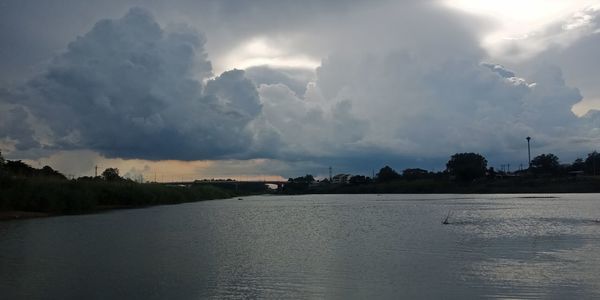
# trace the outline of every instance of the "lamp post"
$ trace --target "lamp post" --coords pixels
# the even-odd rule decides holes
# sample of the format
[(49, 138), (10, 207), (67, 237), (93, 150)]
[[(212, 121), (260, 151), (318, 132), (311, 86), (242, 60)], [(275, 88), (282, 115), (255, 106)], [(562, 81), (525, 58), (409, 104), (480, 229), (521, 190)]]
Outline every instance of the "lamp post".
[(530, 147), (530, 143), (531, 137), (528, 136), (526, 139), (527, 140), (528, 148), (528, 168), (531, 168), (531, 158)]

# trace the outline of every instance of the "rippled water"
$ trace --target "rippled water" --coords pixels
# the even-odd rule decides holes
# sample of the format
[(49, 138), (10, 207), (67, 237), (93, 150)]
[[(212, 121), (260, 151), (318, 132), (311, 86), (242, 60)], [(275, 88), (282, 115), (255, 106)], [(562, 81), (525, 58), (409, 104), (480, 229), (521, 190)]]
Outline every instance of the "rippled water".
[[(158, 298), (179, 299), (212, 298), (432, 298), (461, 299), (477, 297), (500, 298), (600, 298), (600, 221), (600, 194), (570, 195), (561, 194), (536, 197), (529, 195), (340, 195), (262, 196), (177, 205), (118, 211), (94, 215), (57, 217), (0, 223), (0, 294), (3, 299), (23, 298), (66, 299), (107, 299)], [(449, 212), (449, 225), (440, 224)]]

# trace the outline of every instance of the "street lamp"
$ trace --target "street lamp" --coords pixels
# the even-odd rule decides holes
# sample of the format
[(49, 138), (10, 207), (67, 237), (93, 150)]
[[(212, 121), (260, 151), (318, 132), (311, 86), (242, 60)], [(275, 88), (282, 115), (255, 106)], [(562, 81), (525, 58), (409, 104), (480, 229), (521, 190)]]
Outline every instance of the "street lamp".
[(531, 158), (530, 147), (530, 143), (531, 137), (527, 136), (529, 137), (526, 137), (526, 138), (528, 145), (528, 165), (530, 169), (531, 167)]

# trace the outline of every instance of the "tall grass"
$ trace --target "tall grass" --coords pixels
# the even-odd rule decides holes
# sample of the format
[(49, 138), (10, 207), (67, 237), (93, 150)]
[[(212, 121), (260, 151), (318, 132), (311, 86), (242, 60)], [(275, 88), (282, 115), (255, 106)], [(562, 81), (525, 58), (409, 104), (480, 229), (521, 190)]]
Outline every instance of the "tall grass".
[(64, 180), (48, 178), (5, 178), (0, 178), (0, 210), (14, 210), (35, 211), (53, 213), (81, 213), (109, 207), (130, 207), (163, 204), (171, 204), (203, 200), (226, 198), (237, 196), (236, 192), (209, 185), (193, 185), (189, 187), (169, 186), (158, 184), (141, 184), (128, 181), (120, 181), (112, 182), (101, 180)]

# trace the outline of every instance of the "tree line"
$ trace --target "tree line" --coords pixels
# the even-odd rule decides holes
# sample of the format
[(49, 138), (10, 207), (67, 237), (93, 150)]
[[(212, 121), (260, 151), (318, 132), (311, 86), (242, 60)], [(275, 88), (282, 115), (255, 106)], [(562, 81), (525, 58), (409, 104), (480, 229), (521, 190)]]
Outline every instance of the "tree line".
[[(451, 156), (447, 163), (444, 171), (436, 173), (420, 169), (405, 169), (401, 175), (388, 166), (381, 169), (378, 174), (377, 181), (388, 181), (396, 179), (409, 179), (430, 178), (444, 176), (463, 181), (470, 181), (486, 177), (494, 177), (500, 175), (505, 175), (509, 172), (495, 170), (493, 167), (488, 167), (488, 161), (482, 154), (472, 153), (457, 153)], [(512, 172), (512, 174), (521, 175), (554, 176), (561, 176), (581, 174), (592, 175), (600, 175), (600, 153), (595, 151), (588, 154), (585, 159), (579, 158), (575, 159), (572, 163), (561, 164), (558, 157), (554, 154), (550, 153), (538, 155), (531, 160), (531, 165), (525, 169)]]
[[(408, 168), (398, 172), (391, 167), (387, 165), (383, 167), (379, 170), (374, 178), (361, 175), (351, 175), (346, 183), (351, 185), (383, 183), (398, 180), (405, 180), (410, 181), (426, 179), (454, 179), (458, 181), (467, 182), (483, 178), (494, 178), (499, 176), (514, 175), (518, 175), (525, 176), (529, 175), (540, 176), (562, 176), (583, 174), (588, 175), (600, 175), (600, 153), (595, 151), (588, 154), (586, 158), (577, 158), (571, 163), (561, 164), (558, 157), (554, 154), (550, 153), (538, 155), (531, 160), (531, 165), (527, 168), (513, 172), (499, 171), (492, 167), (488, 167), (488, 161), (482, 154), (470, 152), (468, 153), (457, 153), (451, 156), (447, 162), (445, 170), (438, 172), (433, 172), (419, 168)], [(316, 183), (317, 181), (313, 175), (307, 174), (308, 175), (288, 179), (288, 188), (293, 187), (299, 188)], [(318, 182), (322, 184), (330, 184), (329, 180), (326, 178)]]
[(102, 172), (100, 176), (92, 177), (87, 176), (74, 179), (69, 179), (64, 175), (48, 166), (37, 169), (21, 161), (15, 161), (5, 160), (0, 152), (0, 211), (19, 211), (42, 212), (52, 214), (65, 214), (90, 212), (108, 208), (129, 207), (178, 203), (203, 200), (228, 198), (248, 194), (248, 189), (243, 189), (236, 187), (217, 186), (209, 184), (196, 184), (184, 187), (151, 183), (143, 184), (121, 177), (117, 168), (108, 168)]

